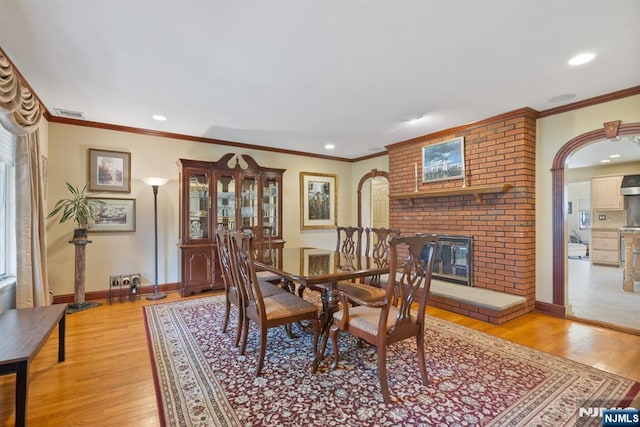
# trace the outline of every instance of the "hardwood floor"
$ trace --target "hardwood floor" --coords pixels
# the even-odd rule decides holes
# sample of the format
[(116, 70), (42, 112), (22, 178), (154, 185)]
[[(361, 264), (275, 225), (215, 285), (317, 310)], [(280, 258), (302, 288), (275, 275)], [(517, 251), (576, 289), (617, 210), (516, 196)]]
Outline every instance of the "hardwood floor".
[[(31, 365), (27, 412), (28, 424), (35, 426), (71, 426), (78, 425), (101, 426), (158, 426), (159, 422), (154, 386), (143, 318), (142, 305), (163, 303), (183, 299), (176, 293), (170, 293), (167, 299), (156, 301), (140, 301), (109, 304), (104, 300), (102, 306), (67, 316), (67, 341), (66, 362), (57, 364), (57, 330), (53, 333)], [(640, 336), (555, 318), (539, 313), (533, 313), (514, 320), (502, 326), (497, 326), (428, 306), (428, 314), (452, 321), (497, 336), (640, 381)], [(15, 375), (0, 376), (0, 421), (4, 426), (14, 425)]]

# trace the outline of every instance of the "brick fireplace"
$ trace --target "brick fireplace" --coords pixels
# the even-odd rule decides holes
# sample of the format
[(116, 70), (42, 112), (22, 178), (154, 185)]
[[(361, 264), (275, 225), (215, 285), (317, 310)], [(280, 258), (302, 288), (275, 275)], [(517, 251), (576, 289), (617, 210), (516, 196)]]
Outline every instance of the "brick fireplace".
[[(460, 235), (471, 236), (473, 240), (471, 277), (474, 287), (525, 297), (526, 302), (498, 313), (445, 297), (431, 298), (429, 304), (490, 322), (499, 324), (534, 310), (535, 299), (535, 111), (528, 109), (522, 109), (466, 126), (394, 144), (387, 147), (389, 155), (390, 228), (399, 228), (403, 235), (426, 232), (444, 235)], [(416, 193), (415, 165), (422, 165), (422, 147), (449, 140), (464, 136), (465, 178), (426, 183), (418, 182)]]

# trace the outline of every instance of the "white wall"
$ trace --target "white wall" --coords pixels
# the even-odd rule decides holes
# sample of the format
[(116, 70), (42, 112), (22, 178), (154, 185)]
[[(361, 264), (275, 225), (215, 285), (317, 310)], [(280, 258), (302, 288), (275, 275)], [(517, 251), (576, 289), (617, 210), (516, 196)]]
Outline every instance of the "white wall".
[(537, 121), (536, 162), (536, 300), (543, 302), (552, 303), (553, 280), (552, 276), (553, 262), (552, 239), (552, 179), (551, 170), (553, 159), (560, 148), (571, 139), (586, 132), (602, 128), (605, 122), (620, 120), (624, 123), (640, 121), (640, 95), (617, 100), (543, 118)]
[[(180, 256), (178, 248), (178, 171), (176, 159), (184, 158), (215, 161), (228, 152), (251, 155), (260, 165), (286, 169), (283, 185), (283, 236), (289, 247), (306, 245), (333, 249), (335, 244), (335, 229), (300, 230), (299, 172), (331, 173), (338, 175), (338, 225), (356, 223), (357, 209), (355, 190), (360, 177), (374, 168), (386, 170), (387, 156), (354, 163), (314, 158), (158, 137), (56, 123), (50, 123), (48, 142), (48, 186), (47, 213), (51, 210), (57, 200), (68, 196), (65, 182), (80, 186), (87, 182), (88, 149), (93, 148), (131, 152), (131, 194), (105, 193), (100, 197), (136, 198), (137, 223), (135, 233), (89, 233), (91, 242), (86, 249), (86, 292), (107, 290), (109, 275), (139, 272), (143, 274), (143, 284), (153, 283), (153, 192), (140, 179), (149, 176), (162, 176), (170, 179), (169, 183), (158, 190), (158, 280), (159, 284), (180, 282)], [(49, 219), (46, 225), (48, 244), (48, 275), (50, 286), (55, 295), (73, 294), (74, 280), (74, 246), (68, 243), (72, 235), (73, 223), (58, 224), (57, 219)]]

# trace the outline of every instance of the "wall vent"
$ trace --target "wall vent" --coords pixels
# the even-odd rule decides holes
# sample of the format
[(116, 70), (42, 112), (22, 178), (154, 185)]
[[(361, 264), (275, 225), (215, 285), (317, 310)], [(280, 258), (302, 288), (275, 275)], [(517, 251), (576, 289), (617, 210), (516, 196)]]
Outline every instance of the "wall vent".
[(65, 117), (76, 119), (83, 119), (85, 118), (83, 113), (75, 111), (57, 108), (52, 109), (54, 110), (55, 115)]

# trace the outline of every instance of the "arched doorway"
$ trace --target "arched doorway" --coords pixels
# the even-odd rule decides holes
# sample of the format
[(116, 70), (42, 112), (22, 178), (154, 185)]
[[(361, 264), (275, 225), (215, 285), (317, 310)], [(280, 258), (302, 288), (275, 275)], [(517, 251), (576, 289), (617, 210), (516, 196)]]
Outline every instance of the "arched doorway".
[[(552, 229), (553, 267), (553, 306), (564, 308), (562, 313), (556, 313), (566, 317), (566, 297), (565, 290), (566, 262), (565, 225), (564, 208), (566, 204), (564, 188), (564, 169), (565, 163), (570, 154), (588, 144), (607, 138), (604, 128), (587, 132), (572, 139), (562, 146), (554, 158), (552, 165)], [(632, 135), (640, 133), (640, 122), (620, 125), (617, 135)]]
[(357, 210), (358, 226), (361, 227), (363, 226), (362, 220), (363, 212), (363, 198), (364, 196), (363, 189), (368, 180), (373, 179), (380, 177), (384, 178), (388, 181), (388, 172), (384, 171), (379, 171), (376, 169), (372, 169), (369, 173), (365, 174), (360, 180), (358, 185), (357, 192), (358, 208)]

